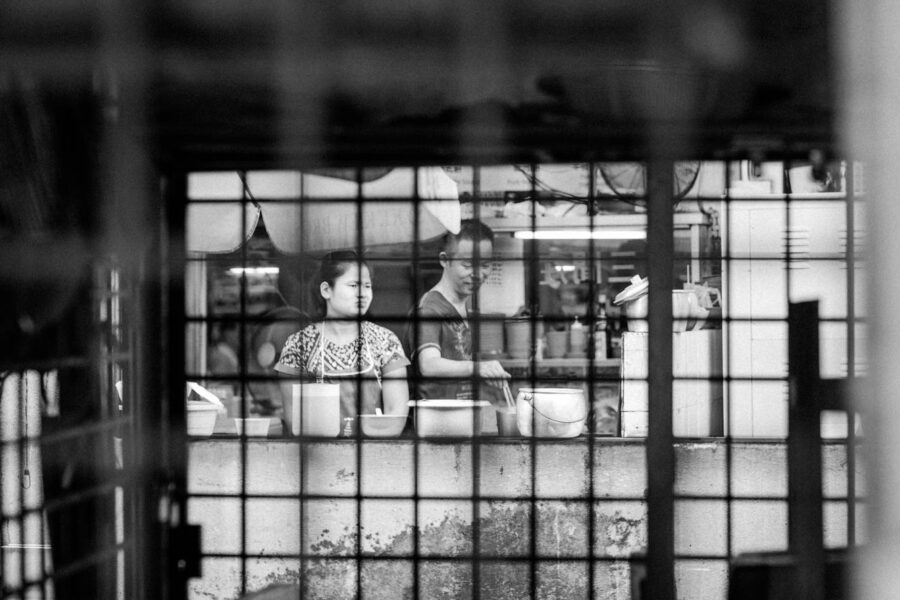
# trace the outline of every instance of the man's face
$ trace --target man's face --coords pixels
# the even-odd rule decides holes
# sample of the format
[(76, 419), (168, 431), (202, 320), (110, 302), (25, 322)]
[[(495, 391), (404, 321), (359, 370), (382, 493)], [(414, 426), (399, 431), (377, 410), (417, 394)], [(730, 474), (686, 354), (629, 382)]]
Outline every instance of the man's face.
[(441, 262), (445, 269), (448, 279), (456, 293), (461, 297), (470, 297), (486, 276), (492, 256), (492, 243), (486, 239), (479, 242), (477, 254), (473, 240), (464, 239), (459, 242), (456, 250), (450, 257), (441, 252)]

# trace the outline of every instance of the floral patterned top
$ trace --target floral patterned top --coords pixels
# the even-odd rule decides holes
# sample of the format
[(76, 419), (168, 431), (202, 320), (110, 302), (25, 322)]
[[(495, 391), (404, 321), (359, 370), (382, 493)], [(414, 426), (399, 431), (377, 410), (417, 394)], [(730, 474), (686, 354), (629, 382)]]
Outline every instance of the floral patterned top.
[(361, 337), (346, 344), (339, 344), (326, 338), (324, 352), (321, 351), (322, 323), (314, 323), (291, 335), (286, 341), (275, 369), (283, 373), (317, 379), (323, 372), (322, 357), (324, 356), (324, 374), (351, 374), (367, 370), (374, 365), (375, 371), (379, 378), (384, 374), (411, 364), (404, 352), (398, 337), (388, 329), (364, 320), (361, 324)]

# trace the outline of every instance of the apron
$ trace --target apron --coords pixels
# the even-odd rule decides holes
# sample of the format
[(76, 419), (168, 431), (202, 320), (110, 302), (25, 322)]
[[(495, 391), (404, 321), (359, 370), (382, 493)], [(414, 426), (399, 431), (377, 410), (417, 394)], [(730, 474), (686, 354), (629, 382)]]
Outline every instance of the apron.
[[(381, 408), (381, 394), (382, 386), (381, 377), (375, 367), (375, 361), (367, 340), (360, 325), (360, 335), (362, 339), (362, 350), (365, 354), (363, 360), (358, 360), (360, 371), (349, 366), (346, 370), (334, 371), (325, 371), (325, 338), (324, 323), (321, 324), (318, 353), (320, 360), (320, 367), (317, 379), (319, 383), (338, 383), (340, 387), (340, 415), (342, 424), (344, 418), (357, 416), (357, 414), (374, 414), (376, 407)], [(315, 349), (310, 355), (316, 355)]]

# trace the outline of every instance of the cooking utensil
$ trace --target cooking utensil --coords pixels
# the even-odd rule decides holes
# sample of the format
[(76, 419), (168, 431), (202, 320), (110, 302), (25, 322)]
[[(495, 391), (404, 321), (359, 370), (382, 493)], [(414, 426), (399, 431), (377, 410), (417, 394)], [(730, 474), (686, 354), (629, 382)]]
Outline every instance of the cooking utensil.
[(504, 397), (506, 403), (510, 408), (515, 409), (515, 402), (509, 386), (508, 382), (504, 381), (502, 386)]

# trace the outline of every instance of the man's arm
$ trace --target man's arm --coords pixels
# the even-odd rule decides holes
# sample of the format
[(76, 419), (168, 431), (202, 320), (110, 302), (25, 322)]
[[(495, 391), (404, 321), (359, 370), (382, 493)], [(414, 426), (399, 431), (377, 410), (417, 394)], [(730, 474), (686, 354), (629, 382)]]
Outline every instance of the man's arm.
[[(496, 387), (502, 387), (504, 379), (510, 379), (510, 375), (497, 360), (484, 361), (456, 360), (444, 358), (438, 348), (430, 346), (420, 350), (416, 358), (419, 370), (424, 377), (466, 379), (476, 374), (478, 378), (486, 380), (487, 383)], [(475, 372), (477, 364), (477, 375)]]

